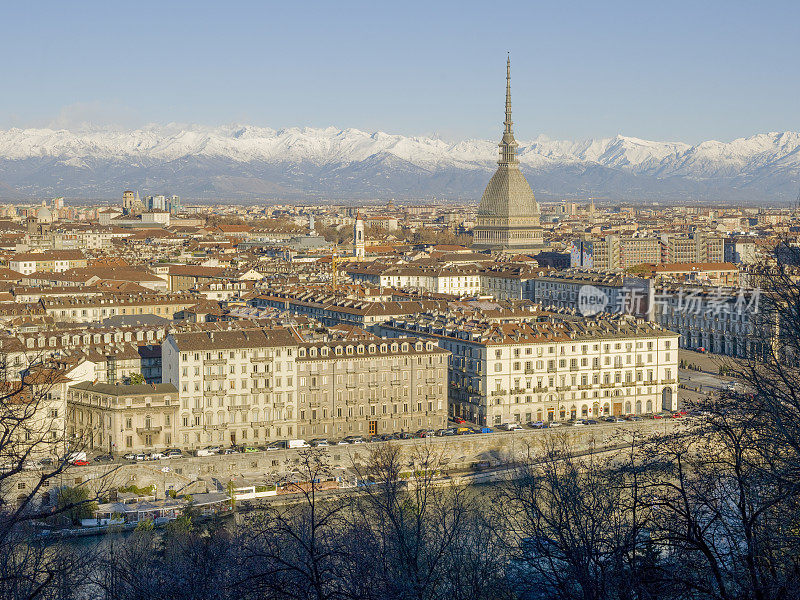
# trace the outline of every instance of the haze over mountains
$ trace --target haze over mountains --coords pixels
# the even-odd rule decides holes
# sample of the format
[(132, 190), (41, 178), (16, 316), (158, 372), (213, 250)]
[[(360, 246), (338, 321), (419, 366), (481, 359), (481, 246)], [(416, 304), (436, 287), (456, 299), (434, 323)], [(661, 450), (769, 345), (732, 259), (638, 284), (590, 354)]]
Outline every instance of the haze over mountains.
[[(148, 193), (164, 191), (195, 199), (219, 199), (426, 198), (478, 199), (496, 166), (497, 140), (472, 140), (450, 143), (438, 139), (335, 129), (292, 128), (279, 130), (240, 125), (219, 127), (166, 125), (132, 130), (88, 129), (77, 131), (45, 129), (13, 129), (0, 131), (0, 201), (64, 195), (75, 198), (117, 198), (126, 187)], [(800, 133), (772, 132), (726, 142), (708, 141), (693, 145), (676, 142), (656, 142), (621, 136), (577, 142), (552, 140), (544, 137), (519, 145), (521, 166), (539, 199), (569, 197), (677, 201), (793, 202), (797, 196), (800, 177)]]

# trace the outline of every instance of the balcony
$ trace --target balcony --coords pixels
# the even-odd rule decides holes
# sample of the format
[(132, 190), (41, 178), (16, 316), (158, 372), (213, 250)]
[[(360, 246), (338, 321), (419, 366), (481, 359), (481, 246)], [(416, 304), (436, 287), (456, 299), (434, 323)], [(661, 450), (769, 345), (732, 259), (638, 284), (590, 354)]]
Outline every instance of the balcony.
[(527, 367), (524, 369), (524, 373), (527, 374), (531, 374), (535, 373), (535, 369), (531, 367)]
[(216, 358), (218, 359), (206, 359), (203, 364), (206, 365), (223, 365), (228, 363), (227, 359), (221, 358), (223, 359)]
[(497, 396), (506, 395), (508, 391), (504, 390), (494, 390), (491, 392), (491, 396)]
[(141, 435), (150, 434), (159, 434), (162, 430), (162, 426), (152, 426), (146, 427), (136, 428), (137, 434)]
[(513, 395), (523, 394), (531, 390), (527, 390), (524, 388), (514, 388), (509, 391)]

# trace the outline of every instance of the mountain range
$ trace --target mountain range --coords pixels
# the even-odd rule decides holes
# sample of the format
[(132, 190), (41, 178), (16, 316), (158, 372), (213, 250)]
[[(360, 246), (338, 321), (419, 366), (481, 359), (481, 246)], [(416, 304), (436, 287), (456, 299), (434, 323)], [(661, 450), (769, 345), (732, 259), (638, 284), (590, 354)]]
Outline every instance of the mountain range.
[[(101, 128), (0, 130), (0, 201), (59, 196), (74, 198), (117, 198), (128, 188), (145, 193), (174, 193), (188, 199), (217, 199), (236, 200), (283, 199), (292, 200), (422, 198), (478, 200), (496, 165), (497, 142), (486, 140), (467, 140), (453, 143), (430, 137), (412, 137), (351, 129), (290, 128), (279, 130), (249, 126), (182, 126), (173, 124), (129, 130)], [(539, 199), (571, 197), (635, 201), (794, 202), (800, 185), (800, 132), (770, 132), (726, 142), (708, 141), (693, 145), (679, 142), (657, 142), (622, 136), (576, 142), (553, 140), (543, 136), (519, 145), (520, 165)]]

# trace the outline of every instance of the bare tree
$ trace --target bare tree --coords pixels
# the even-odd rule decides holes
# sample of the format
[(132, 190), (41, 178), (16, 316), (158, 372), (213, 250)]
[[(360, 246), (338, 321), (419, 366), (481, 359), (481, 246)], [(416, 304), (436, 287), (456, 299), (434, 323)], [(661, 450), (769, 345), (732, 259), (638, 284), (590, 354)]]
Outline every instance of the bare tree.
[(632, 442), (628, 460), (604, 458), (591, 453), (576, 458), (564, 436), (550, 436), (538, 447), (531, 447), (527, 459), (520, 461), (510, 469), (508, 478), (496, 491), (493, 507), (498, 529), (503, 532), (511, 559), (509, 578), (516, 594), (524, 598), (545, 598), (595, 600), (609, 600), (619, 598), (667, 598), (663, 579), (662, 566), (650, 534), (651, 516), (638, 501), (640, 490), (640, 472), (634, 460), (636, 444)]
[(347, 525), (345, 518), (345, 505), (338, 498), (320, 497), (321, 484), (332, 476), (326, 453), (322, 450), (314, 449), (300, 452), (300, 481), (289, 484), (289, 490), (297, 494), (300, 498), (291, 498), (284, 504), (271, 503), (256, 516), (251, 516), (242, 531), (243, 544), (239, 556), (239, 568), (241, 575), (234, 584), (243, 597), (284, 599), (298, 600), (302, 599), (329, 600), (347, 597), (347, 581), (343, 574), (350, 559), (342, 542)]
[[(36, 541), (32, 524), (53, 519), (82, 505), (96, 501), (102, 491), (98, 486), (75, 501), (54, 503), (53, 491), (61, 487), (65, 477), (74, 470), (67, 454), (62, 420), (65, 416), (54, 399), (54, 391), (63, 381), (62, 370), (43, 359), (27, 360), (19, 364), (3, 354), (0, 358), (0, 597), (25, 598), (70, 597), (56, 590), (68, 587), (64, 582), (79, 575), (87, 562), (88, 552), (76, 553), (64, 548), (59, 550)], [(72, 449), (81, 449), (77, 443)]]
[(440, 478), (448, 463), (446, 455), (429, 444), (415, 445), (410, 455), (404, 455), (398, 445), (386, 444), (371, 450), (367, 465), (359, 470), (360, 477), (369, 483), (355, 500), (361, 529), (366, 537), (365, 543), (376, 554), (371, 557), (375, 568), (375, 583), (379, 597), (424, 600), (444, 598), (496, 598), (504, 596), (502, 573), (503, 562), (499, 555), (485, 553), (496, 544), (492, 531), (484, 519), (479, 495), (469, 488), (443, 482)]

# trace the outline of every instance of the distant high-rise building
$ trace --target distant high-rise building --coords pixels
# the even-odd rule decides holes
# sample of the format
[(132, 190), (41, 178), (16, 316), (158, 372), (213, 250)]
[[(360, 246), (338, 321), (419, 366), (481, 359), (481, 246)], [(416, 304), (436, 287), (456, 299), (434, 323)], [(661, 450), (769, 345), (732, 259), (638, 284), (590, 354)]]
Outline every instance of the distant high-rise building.
[(499, 145), (500, 153), (498, 168), (486, 188), (479, 204), (473, 236), (473, 248), (501, 252), (519, 252), (534, 251), (543, 247), (543, 236), (540, 224), (540, 208), (529, 185), (520, 170), (516, 150), (518, 146), (513, 134), (511, 112), (510, 69), (510, 56), (507, 63), (507, 80), (504, 131)]

